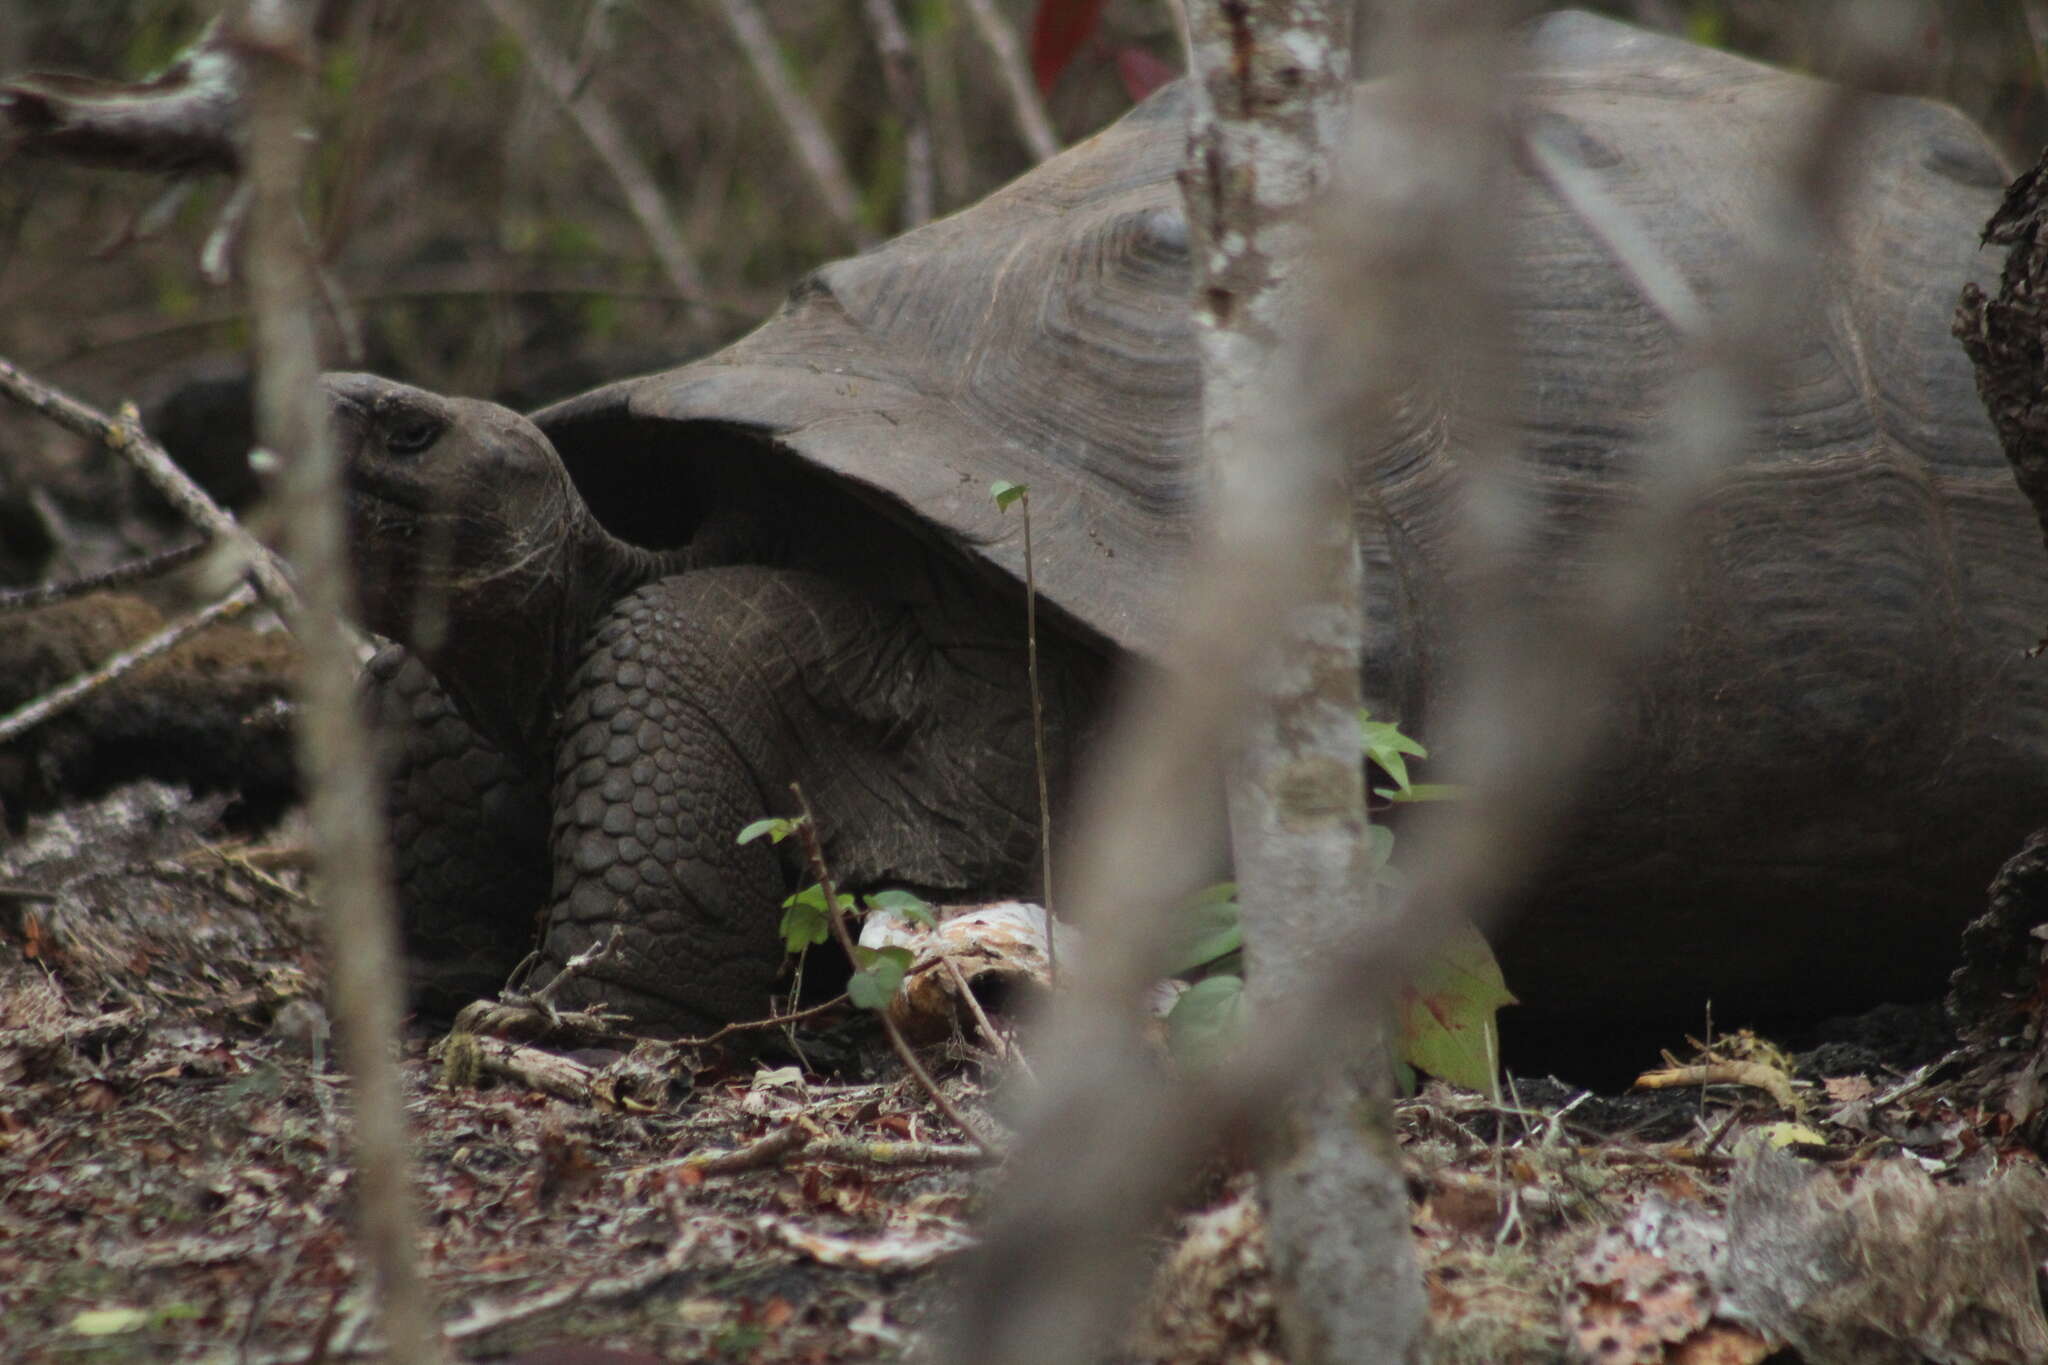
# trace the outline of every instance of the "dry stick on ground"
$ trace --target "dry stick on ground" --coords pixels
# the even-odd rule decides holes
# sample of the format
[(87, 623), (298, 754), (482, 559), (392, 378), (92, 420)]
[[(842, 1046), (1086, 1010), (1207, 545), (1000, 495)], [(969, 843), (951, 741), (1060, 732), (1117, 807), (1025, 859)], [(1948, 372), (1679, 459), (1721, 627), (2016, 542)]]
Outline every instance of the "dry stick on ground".
[(864, 249), (877, 239), (860, 220), (858, 196), (844, 163), (820, 119), (790, 77), (777, 42), (755, 0), (716, 0), (755, 78), (759, 82), (823, 205), (848, 236)]
[(313, 63), (310, 6), (251, 0), (231, 22), (249, 76), (246, 144), (254, 199), (245, 268), (255, 321), (258, 430), (269, 447), (288, 456), (288, 530), (308, 601), (299, 634), (306, 654), (298, 744), (320, 865), (331, 957), (330, 997), (354, 1091), (353, 1153), (364, 1256), (375, 1270), (390, 1361), (418, 1365), (443, 1358), (435, 1317), (420, 1266), (402, 1083), (391, 1049), (400, 1026), (399, 957), (381, 802), (354, 683), (354, 654), (341, 619), (348, 597), (338, 473), (317, 381), (313, 288), (302, 253), (298, 207), (307, 152), (298, 132)]
[(969, 1144), (939, 1144), (888, 1139), (866, 1140), (825, 1134), (801, 1117), (740, 1148), (721, 1151), (696, 1152), (682, 1158), (635, 1169), (634, 1175), (671, 1170), (692, 1172), (706, 1176), (734, 1174), (788, 1165), (798, 1160), (893, 1168), (932, 1166), (982, 1166), (998, 1159), (982, 1148)]
[(199, 557), (208, 547), (208, 540), (199, 539), (180, 546), (74, 579), (0, 592), (0, 614), (27, 611), (158, 577)]
[(144, 664), (169, 652), (183, 641), (219, 621), (230, 619), (253, 605), (257, 599), (253, 586), (243, 583), (207, 607), (163, 629), (142, 642), (109, 658), (99, 668), (69, 681), (0, 719), (0, 743), (8, 742), (46, 720), (71, 708), (88, 696)]
[(994, 60), (1020, 134), (1034, 158), (1041, 161), (1048, 159), (1060, 150), (1050, 119), (1024, 60), (1015, 34), (992, 0), (966, 0), (968, 9), (978, 31)]
[[(799, 785), (793, 782), (790, 787), (802, 816), (796, 827), (813, 873), (822, 889), (828, 925), (853, 971), (860, 970), (859, 956), (841, 911), (841, 901), (825, 860), (815, 818)], [(946, 1095), (926, 1069), (886, 1011), (876, 1011), (885, 1033), (899, 1058), (945, 1116), (977, 1146), (992, 1155), (997, 1149)]]
[(537, 78), (602, 161), (624, 195), (628, 207), (676, 292), (690, 298), (704, 294), (705, 283), (667, 208), (659, 186), (634, 155), (621, 128), (604, 106), (593, 99), (578, 98), (576, 73), (547, 43), (537, 23), (517, 0), (480, 0), (481, 5), (517, 40)]
[(894, 0), (863, 0), (863, 6), (875, 39), (889, 95), (902, 126), (904, 170), (901, 231), (916, 227), (930, 220), (935, 210), (933, 149), (930, 123), (920, 86), (919, 75), (909, 36), (903, 27)]
[(291, 625), (299, 614), (298, 597), (279, 562), (173, 462), (167, 453), (143, 431), (133, 405), (125, 405), (119, 417), (109, 417), (30, 376), (11, 363), (0, 358), (0, 391), (45, 415), (72, 432), (96, 440), (135, 466), (189, 521), (218, 542), (225, 543), (246, 561), (248, 572), (268, 604)]

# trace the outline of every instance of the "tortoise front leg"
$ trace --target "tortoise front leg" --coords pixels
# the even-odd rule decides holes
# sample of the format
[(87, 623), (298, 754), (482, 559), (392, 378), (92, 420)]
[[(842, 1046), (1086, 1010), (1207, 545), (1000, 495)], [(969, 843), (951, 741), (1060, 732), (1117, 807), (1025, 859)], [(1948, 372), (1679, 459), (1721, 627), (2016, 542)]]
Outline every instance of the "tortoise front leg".
[(571, 683), (559, 723), (552, 834), (553, 888), (540, 965), (529, 980), (538, 986), (581, 951), (620, 933), (614, 949), (567, 981), (555, 998), (564, 1006), (601, 1006), (626, 1013), (642, 1030), (694, 1032), (736, 1019), (766, 1016), (782, 960), (778, 907), (792, 875), (766, 840), (740, 846), (736, 836), (748, 823), (791, 805), (769, 692), (759, 673), (762, 638), (774, 632), (723, 588), (735, 574), (722, 571), (678, 576), (622, 599), (597, 630)]
[(391, 645), (374, 657), (363, 674), (364, 702), (389, 767), (388, 813), (396, 896), (414, 1004), (436, 1014), (451, 1014), (473, 999), (495, 995), (533, 945), (550, 886), (547, 836), (550, 820), (546, 786), (475, 734), (422, 663), (402, 647)]

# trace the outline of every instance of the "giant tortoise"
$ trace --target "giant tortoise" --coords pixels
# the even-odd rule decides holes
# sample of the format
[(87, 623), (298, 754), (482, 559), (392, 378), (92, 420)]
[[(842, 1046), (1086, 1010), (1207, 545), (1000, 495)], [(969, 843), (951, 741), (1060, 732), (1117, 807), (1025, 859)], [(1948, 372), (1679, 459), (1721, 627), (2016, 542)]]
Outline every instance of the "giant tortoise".
[[(543, 975), (620, 925), (621, 939), (565, 995), (622, 1006), (650, 1027), (680, 1028), (764, 1011), (778, 971), (777, 904), (804, 876), (792, 851), (733, 840), (802, 781), (844, 882), (946, 893), (1030, 889), (1036, 833), (1022, 645), (1022, 537), (989, 496), (998, 478), (1030, 485), (1056, 768), (1070, 769), (1115, 659), (1155, 656), (1171, 626), (1200, 487), (1199, 384), (1187, 313), (1188, 245), (1177, 185), (1187, 100), (1175, 87), (970, 209), (802, 279), (778, 315), (717, 355), (556, 404), (532, 418), (359, 375), (329, 380), (346, 450), (368, 623), (402, 643), (372, 670), (381, 707), (400, 724), (396, 829), (403, 896), (425, 982), (451, 994), (489, 988), (536, 943)], [(2048, 606), (2038, 541), (1946, 325), (2003, 175), (1984, 138), (1949, 108), (1896, 97), (1874, 103), (1751, 438), (1691, 524), (1672, 627), (1624, 684), (1596, 771), (1554, 859), (1532, 879), (1506, 968), (1525, 1001), (1556, 1011), (1818, 1008), (1936, 984), (1958, 927), (2004, 855), (2048, 808), (2048, 667), (2021, 658)], [(1712, 302), (1761, 225), (1818, 90), (1816, 82), (1579, 14), (1538, 26), (1515, 107), (1574, 148)], [(1541, 599), (1579, 579), (1593, 534), (1629, 503), (1684, 348), (1584, 222), (1541, 181), (1511, 185), (1513, 326), (1521, 351), (1519, 471), (1541, 518), (1519, 575)], [(1447, 550), (1469, 422), (1456, 392), (1415, 400), (1397, 429), (1359, 430), (1353, 459), (1370, 606), (1366, 688), (1375, 709), (1427, 734), (1459, 591)]]

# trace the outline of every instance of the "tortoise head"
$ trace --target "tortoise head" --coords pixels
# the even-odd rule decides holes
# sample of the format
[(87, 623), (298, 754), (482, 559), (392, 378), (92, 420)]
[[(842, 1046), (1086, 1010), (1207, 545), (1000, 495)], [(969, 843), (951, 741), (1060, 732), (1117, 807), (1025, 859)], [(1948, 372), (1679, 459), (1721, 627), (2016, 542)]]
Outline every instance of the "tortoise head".
[(560, 570), (569, 542), (586, 515), (553, 446), (531, 422), (508, 409), (484, 401), (451, 398), (367, 374), (332, 374), (322, 378), (347, 497), (350, 552), (356, 566), (365, 625), (432, 657), (451, 626), (489, 626), (507, 615), (531, 611)]

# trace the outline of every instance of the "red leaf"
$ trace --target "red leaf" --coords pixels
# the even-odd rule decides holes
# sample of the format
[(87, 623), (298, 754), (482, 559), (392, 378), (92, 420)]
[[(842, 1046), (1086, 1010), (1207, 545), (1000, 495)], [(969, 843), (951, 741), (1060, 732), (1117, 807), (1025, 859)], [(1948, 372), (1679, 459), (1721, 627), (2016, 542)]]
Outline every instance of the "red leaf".
[(1093, 34), (1101, 18), (1106, 0), (1040, 0), (1033, 22), (1031, 60), (1034, 76), (1041, 93), (1049, 92), (1059, 76)]
[(1134, 103), (1141, 102), (1155, 90), (1177, 78), (1179, 72), (1175, 67), (1144, 48), (1136, 46), (1124, 46), (1115, 52), (1116, 66), (1127, 92)]

